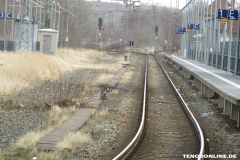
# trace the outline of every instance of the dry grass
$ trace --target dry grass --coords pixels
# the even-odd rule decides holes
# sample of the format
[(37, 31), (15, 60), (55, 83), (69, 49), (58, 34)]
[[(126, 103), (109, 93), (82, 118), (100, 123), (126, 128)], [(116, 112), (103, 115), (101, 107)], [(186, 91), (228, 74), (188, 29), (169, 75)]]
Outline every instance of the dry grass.
[(21, 88), (26, 87), (30, 85), (33, 86), (37, 83), (44, 80), (52, 79), (56, 79), (67, 72), (72, 72), (73, 68), (70, 64), (66, 65), (67, 64), (63, 65), (62, 64), (61, 60), (60, 62), (57, 57), (51, 57), (47, 55), (38, 53), (32, 54), (34, 53), (21, 53), (17, 54), (9, 52), (7, 53), (0, 52), (0, 89), (1, 87), (0, 93), (14, 93), (15, 91), (19, 91)]
[(24, 87), (33, 86), (37, 84), (41, 81), (54, 80), (67, 74), (74, 71), (76, 69), (85, 69), (83, 68), (90, 69), (88, 68), (95, 69), (106, 69), (112, 72), (116, 71), (120, 68), (120, 64), (114, 65), (101, 64), (102, 57), (109, 57), (105, 53), (92, 50), (86, 50), (78, 51), (70, 49), (69, 50), (59, 49), (58, 52), (58, 56), (55, 57), (44, 54), (38, 53), (17, 53), (7, 52), (9, 53), (0, 52), (0, 94), (6, 94), (13, 93), (20, 90)]
[(104, 109), (105, 110), (102, 110), (98, 112), (95, 114), (95, 119), (96, 117), (97, 121), (102, 121), (106, 119), (106, 118), (110, 116), (110, 114), (108, 110)]
[(125, 83), (129, 83), (130, 79), (131, 80), (133, 75), (133, 71), (129, 70), (127, 70), (127, 71), (121, 78), (120, 83), (127, 84)]
[(31, 159), (34, 157), (38, 158), (36, 159), (39, 160), (59, 160), (70, 159), (71, 157), (69, 153), (65, 151), (55, 151), (49, 152), (37, 151), (37, 149), (35, 149), (31, 151), (24, 151), (21, 153), (19, 154), (23, 157), (30, 160)]
[(114, 74), (108, 73), (104, 73), (106, 74), (101, 74), (93, 83), (94, 86), (105, 84), (111, 80), (114, 76)]
[(67, 135), (62, 142), (60, 142), (55, 146), (58, 148), (69, 148), (73, 150), (71, 151), (75, 151), (78, 147), (90, 144), (93, 142), (92, 137), (88, 134), (83, 133), (79, 131), (75, 132), (72, 132)]
[(5, 158), (4, 152), (1, 152), (0, 150), (0, 160), (4, 160)]
[(103, 52), (100, 52), (93, 50), (82, 49), (82, 51), (70, 49), (66, 50), (64, 49), (59, 49), (58, 52), (58, 57), (62, 58), (63, 59), (69, 63), (78, 64), (82, 62), (97, 62), (101, 61), (104, 54)]
[[(117, 72), (121, 68), (121, 64), (117, 63), (111, 63), (107, 64), (105, 63), (101, 63), (101, 59), (110, 59), (115, 58), (103, 52), (99, 52), (92, 50), (88, 50), (76, 51), (71, 49), (67, 50), (60, 49), (58, 52), (58, 56), (55, 57), (44, 54), (38, 53), (12, 53), (10, 52), (6, 53), (0, 52), (0, 109), (5, 108), (11, 104), (12, 107), (20, 107), (22, 103), (26, 108), (43, 107), (45, 103), (52, 104), (56, 104), (63, 105), (72, 103), (72, 99), (77, 99), (79, 95), (74, 95), (79, 92), (76, 87), (73, 89), (74, 86), (79, 86), (78, 81), (70, 78), (70, 82), (68, 79), (68, 83), (62, 78), (68, 76), (76, 70), (81, 69), (89, 69), (104, 70), (105, 75), (101, 76), (98, 83), (102, 84), (109, 80), (113, 76), (112, 74)], [(24, 93), (35, 87), (38, 89), (38, 96), (29, 96), (27, 100), (19, 94)], [(51, 91), (47, 90), (50, 83), (52, 86)], [(86, 101), (86, 97), (84, 94), (84, 98), (80, 101)], [(33, 95), (35, 93), (28, 93), (29, 95)], [(66, 92), (72, 91), (71, 94)], [(56, 80), (60, 80), (56, 84)], [(64, 89), (66, 93), (62, 93)], [(49, 99), (44, 99), (47, 97)]]
[(53, 127), (49, 127), (47, 130), (41, 131), (31, 131), (26, 134), (19, 139), (18, 140), (15, 145), (16, 150), (17, 149), (23, 147), (36, 145), (35, 144), (48, 133), (53, 130)]

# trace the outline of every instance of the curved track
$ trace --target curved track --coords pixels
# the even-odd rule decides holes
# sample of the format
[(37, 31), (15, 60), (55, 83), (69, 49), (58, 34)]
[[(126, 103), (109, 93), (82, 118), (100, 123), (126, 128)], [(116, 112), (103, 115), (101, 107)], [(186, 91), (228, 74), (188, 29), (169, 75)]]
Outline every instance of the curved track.
[(143, 111), (142, 118), (138, 133), (125, 149), (113, 159), (165, 159), (183, 159), (183, 154), (197, 154), (202, 155), (204, 151), (204, 138), (200, 127), (180, 95), (168, 76), (164, 69), (157, 59), (155, 56), (148, 56), (146, 67), (146, 72), (145, 83), (144, 102), (147, 98), (146, 104), (143, 103)]

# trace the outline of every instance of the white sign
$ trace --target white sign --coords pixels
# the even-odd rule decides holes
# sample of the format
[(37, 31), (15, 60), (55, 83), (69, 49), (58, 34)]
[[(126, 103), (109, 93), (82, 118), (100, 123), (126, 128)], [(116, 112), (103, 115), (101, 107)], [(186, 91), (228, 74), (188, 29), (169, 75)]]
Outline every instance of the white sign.
[(119, 40), (122, 41), (122, 39)]
[(101, 36), (101, 33), (99, 33), (99, 36)]

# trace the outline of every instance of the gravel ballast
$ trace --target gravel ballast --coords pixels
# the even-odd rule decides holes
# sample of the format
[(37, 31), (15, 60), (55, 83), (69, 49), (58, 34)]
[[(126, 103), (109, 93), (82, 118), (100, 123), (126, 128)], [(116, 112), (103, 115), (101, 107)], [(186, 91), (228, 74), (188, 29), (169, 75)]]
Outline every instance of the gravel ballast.
[(16, 111), (6, 111), (4, 112), (0, 112), (0, 134), (1, 132), (0, 148), (5, 148), (9, 147), (12, 143), (16, 142), (17, 139), (25, 134), (29, 131), (41, 126), (45, 125), (47, 123), (49, 115), (49, 112), (36, 112)]
[[(239, 137), (240, 133), (236, 126), (235, 122), (229, 119), (229, 117), (222, 114), (224, 110), (219, 109), (217, 105), (213, 104), (211, 100), (203, 96), (201, 92), (191, 83), (186, 79), (173, 67), (169, 64), (164, 62), (163, 56), (158, 55), (159, 60), (163, 65), (176, 87), (177, 86), (182, 86), (179, 89), (182, 96), (198, 121), (202, 129), (205, 134), (205, 139), (209, 146), (209, 154), (236, 154), (239, 160), (240, 154), (240, 142)], [(205, 113), (209, 113), (213, 111), (213, 115), (209, 116), (201, 116)]]

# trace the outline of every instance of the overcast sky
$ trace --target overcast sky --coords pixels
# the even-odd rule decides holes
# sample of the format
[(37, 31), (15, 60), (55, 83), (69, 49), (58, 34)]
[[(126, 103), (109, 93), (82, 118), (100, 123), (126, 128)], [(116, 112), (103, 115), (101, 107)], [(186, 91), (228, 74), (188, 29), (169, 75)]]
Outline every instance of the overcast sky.
[[(170, 0), (140, 0), (142, 4), (143, 3), (152, 4), (153, 1), (154, 3), (154, 5), (161, 5), (159, 4), (166, 6), (170, 6)], [(180, 9), (184, 7), (186, 4), (186, 0), (179, 0), (179, 7)], [(124, 4), (123, 1), (123, 0), (119, 2), (119, 0), (116, 1), (112, 0), (102, 0), (100, 1), (107, 2), (118, 2)], [(176, 5), (176, 0), (172, 0), (172, 5), (175, 9)], [(134, 0), (132, 1), (136, 1), (138, 0)]]

